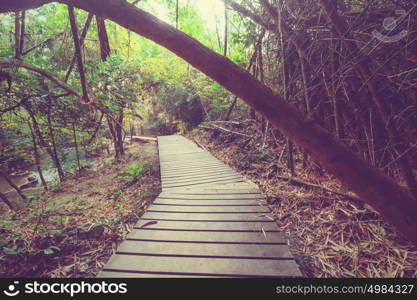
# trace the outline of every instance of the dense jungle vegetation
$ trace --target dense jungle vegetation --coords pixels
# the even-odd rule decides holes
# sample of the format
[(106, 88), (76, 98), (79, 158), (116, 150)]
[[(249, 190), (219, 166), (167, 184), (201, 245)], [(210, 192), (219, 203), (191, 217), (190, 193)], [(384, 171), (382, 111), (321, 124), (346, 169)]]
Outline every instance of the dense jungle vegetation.
[[(1, 273), (8, 276), (94, 276), (159, 190), (157, 151), (153, 142), (144, 145), (142, 137), (177, 134), (187, 135), (257, 183), (268, 196), (276, 221), (291, 236), (293, 252), (306, 277), (416, 277), (417, 255), (416, 245), (417, 205), (417, 3), (406, 0), (146, 0), (137, 1), (109, 0), (101, 6), (98, 1), (11, 0), (0, 3), (0, 225)], [(81, 233), (87, 236), (80, 244), (73, 236)]]

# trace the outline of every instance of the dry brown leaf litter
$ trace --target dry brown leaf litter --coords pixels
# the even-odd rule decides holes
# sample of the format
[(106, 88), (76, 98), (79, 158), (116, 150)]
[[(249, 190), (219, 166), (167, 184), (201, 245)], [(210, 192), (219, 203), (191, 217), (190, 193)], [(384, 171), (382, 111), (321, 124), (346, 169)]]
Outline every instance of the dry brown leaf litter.
[[(225, 162), (257, 184), (268, 197), (274, 217), (279, 227), (289, 235), (291, 251), (305, 276), (314, 277), (417, 277), (417, 249), (409, 242), (402, 238), (394, 228), (383, 220), (379, 214), (365, 205), (354, 203), (339, 196), (316, 189), (310, 189), (291, 185), (281, 180), (276, 179), (276, 175), (288, 177), (288, 171), (284, 164), (285, 159), (281, 155), (284, 144), (277, 133), (269, 132), (266, 138), (256, 123), (247, 120), (243, 122), (227, 123), (220, 125), (236, 131), (252, 134), (252, 139), (219, 130), (198, 129), (188, 135), (213, 153), (216, 157)], [(336, 190), (343, 190), (336, 180), (311, 163), (303, 167), (302, 156), (296, 156), (296, 171), (299, 178)]]

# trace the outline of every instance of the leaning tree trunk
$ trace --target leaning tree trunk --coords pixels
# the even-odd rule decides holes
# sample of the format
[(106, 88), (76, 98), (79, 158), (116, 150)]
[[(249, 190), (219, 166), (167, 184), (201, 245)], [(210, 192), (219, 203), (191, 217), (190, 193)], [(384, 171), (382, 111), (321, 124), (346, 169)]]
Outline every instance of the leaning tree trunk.
[(4, 173), (0, 171), (0, 176), (2, 176), (7, 182), (18, 194), (21, 198), (22, 200), (26, 201), (27, 199), (27, 198), (23, 193), (21, 189), (16, 185), (13, 182), (6, 173)]
[[(137, 8), (124, 0), (60, 0), (59, 2), (72, 5), (113, 21), (124, 27), (137, 33), (165, 47), (213, 79), (246, 102), (269, 120), (271, 124), (278, 129), (295, 143), (309, 153), (311, 157), (333, 174), (362, 199), (371, 205), (383, 215), (411, 240), (417, 245), (417, 202), (403, 189), (399, 185), (376, 169), (372, 167), (336, 141), (330, 133), (319, 126), (315, 122), (304, 117), (302, 113), (284, 101), (282, 97), (260, 82), (247, 72), (229, 60), (206, 47), (192, 37), (188, 36), (144, 11)], [(16, 11), (35, 7), (54, 1), (48, 0), (10, 0), (0, 2), (0, 11)]]
[(0, 199), (8, 206), (10, 210), (14, 210), (14, 208), (12, 204), (9, 200), (6, 195), (0, 192)]

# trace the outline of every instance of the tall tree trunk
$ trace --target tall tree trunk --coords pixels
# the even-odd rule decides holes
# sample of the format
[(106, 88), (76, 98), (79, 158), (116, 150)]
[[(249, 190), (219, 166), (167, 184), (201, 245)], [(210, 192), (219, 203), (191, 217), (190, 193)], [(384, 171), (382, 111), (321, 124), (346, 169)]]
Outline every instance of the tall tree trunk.
[(60, 162), (59, 157), (56, 156), (56, 154), (51, 147), (46, 141), (39, 127), (39, 125), (33, 112), (29, 106), (29, 104), (28, 103), (25, 107), (25, 108), (29, 115), (32, 121), (33, 129), (36, 134), (38, 137), (40, 144), (47, 152), (53, 162), (56, 169), (57, 169), (58, 175), (60, 178), (63, 177), (63, 171)]
[(176, 0), (176, 29), (179, 29), (179, 0)]
[[(284, 101), (288, 101), (288, 88), (289, 74), (287, 66), (288, 66), (286, 47), (284, 40), (284, 34), (282, 30), (282, 25), (280, 21), (281, 19), (281, 14), (282, 6), (279, 10), (277, 24), (278, 24), (278, 28), (281, 52), (281, 57), (280, 61), (281, 65), (282, 77), (283, 93)], [(286, 141), (287, 159), (287, 166), (291, 172), (291, 176), (296, 176), (295, 172), (293, 150), (293, 146), (291, 141), (287, 137)]]
[[(209, 49), (191, 37), (186, 35), (144, 11), (135, 7), (123, 0), (108, 0), (104, 2), (100, 0), (60, 0), (60, 2), (70, 4), (108, 19), (153, 41), (168, 49), (217, 82), (243, 100), (268, 119), (270, 123), (299, 146), (306, 150), (315, 161), (319, 163), (339, 179), (362, 199), (378, 211), (401, 232), (417, 245), (417, 202), (403, 189), (391, 179), (384, 175), (337, 142), (331, 134), (309, 119), (285, 101), (281, 95), (276, 94), (268, 87), (262, 84), (251, 75), (223, 56)], [(16, 11), (36, 7), (53, 1), (47, 0), (22, 1), (16, 1), (0, 2), (0, 11)]]
[(81, 170), (80, 157), (79, 152), (78, 141), (77, 143), (76, 127), (75, 122), (73, 122), (72, 127), (73, 131), (74, 145), (75, 143), (76, 156), (78, 168), (79, 173)]
[(227, 57), (228, 49), (228, 37), (229, 15), (227, 6), (225, 3), (225, 10), (224, 12), (225, 16), (225, 20), (224, 37), (224, 45), (223, 50), (224, 50), (223, 54), (226, 58)]
[(74, 44), (75, 50), (75, 54), (77, 59), (77, 63), (80, 76), (80, 80), (82, 88), (83, 94), (83, 99), (85, 103), (89, 103), (90, 101), (88, 91), (87, 83), (85, 74), (83, 61), (82, 56), (81, 46), (78, 34), (78, 30), (75, 13), (74, 8), (73, 6), (68, 6), (68, 10), (70, 21), (72, 33)]
[(53, 129), (51, 113), (48, 110), (47, 117), (48, 128), (49, 134), (49, 138), (52, 144), (52, 150), (53, 156), (55, 159), (55, 165), (58, 172), (58, 175), (61, 182), (65, 179), (65, 173), (63, 169), (60, 161), (56, 143), (54, 129)]
[(21, 12), (16, 12), (15, 15), (15, 57), (16, 59), (20, 59), (21, 57), (21, 17)]
[(40, 156), (38, 149), (38, 147), (35, 134), (30, 121), (28, 121), (28, 124), (30, 131), (32, 139), (34, 154), (36, 166), (42, 184), (44, 188), (44, 190), (48, 190), (47, 182), (46, 181), (43, 175), (43, 172), (41, 167)]
[(106, 61), (108, 57), (110, 54), (110, 46), (107, 32), (105, 24), (105, 20), (103, 18), (96, 16), (96, 21), (98, 29), (98, 35), (100, 43), (100, 50), (102, 61)]
[(26, 11), (22, 11), (21, 14), (21, 22), (20, 39), (20, 43), (19, 48), (20, 56), (22, 56), (24, 52), (25, 33), (26, 27)]
[(90, 138), (87, 141), (83, 142), (83, 145), (84, 147), (87, 146), (93, 142), (97, 135), (97, 134), (99, 131), (102, 124), (102, 121), (104, 117), (104, 113), (102, 111), (100, 118), (94, 131)]
[[(84, 44), (85, 39), (86, 37), (94, 15), (91, 13), (89, 13), (86, 21), (80, 36), (80, 46), (81, 48)], [(71, 74), (75, 64), (77, 60), (77, 55), (75, 52), (70, 63), (67, 69), (66, 75), (64, 81), (66, 84)]]

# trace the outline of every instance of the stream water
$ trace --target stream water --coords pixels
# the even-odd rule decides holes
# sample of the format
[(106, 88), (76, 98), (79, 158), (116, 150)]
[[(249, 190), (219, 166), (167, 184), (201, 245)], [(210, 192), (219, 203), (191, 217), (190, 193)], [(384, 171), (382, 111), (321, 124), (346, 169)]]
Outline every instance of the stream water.
[[(49, 155), (45, 153), (41, 158), (41, 167), (43, 175), (45, 179), (48, 183), (54, 182), (58, 180), (58, 174), (56, 169)], [(60, 151), (60, 156), (61, 162), (63, 167), (66, 172), (70, 172), (74, 170), (77, 166), (77, 161), (75, 148), (68, 148)], [(37, 181), (37, 186), (41, 186), (41, 182), (39, 174), (35, 165), (28, 168), (23, 169), (19, 169), (19, 173), (24, 173), (29, 172), (29, 174), (22, 175), (16, 176), (10, 176), (11, 180), (18, 186), (20, 186), (28, 182), (28, 177), (36, 177)], [(0, 177), (0, 192), (6, 193), (12, 190), (10, 186), (5, 180), (4, 178)], [(87, 164), (84, 151), (83, 149), (79, 149), (80, 159), (81, 165), (83, 166)]]

